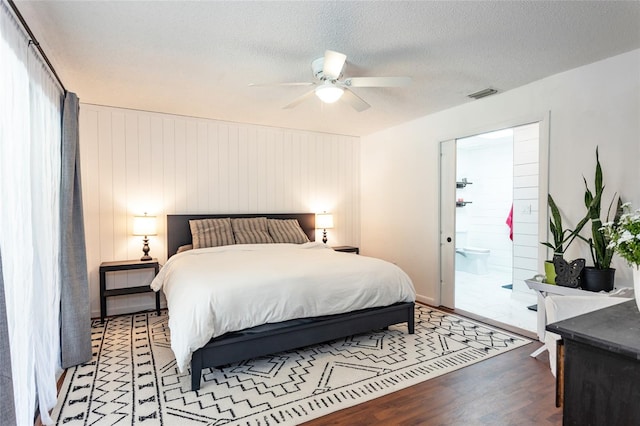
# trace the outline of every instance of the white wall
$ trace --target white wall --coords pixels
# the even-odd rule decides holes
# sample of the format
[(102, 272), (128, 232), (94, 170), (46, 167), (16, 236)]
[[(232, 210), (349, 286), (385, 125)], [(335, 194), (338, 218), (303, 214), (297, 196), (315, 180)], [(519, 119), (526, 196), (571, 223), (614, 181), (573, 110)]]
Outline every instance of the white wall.
[[(360, 205), (359, 201), (360, 157), (359, 138), (266, 127), (91, 105), (81, 103), (80, 118), (80, 140), (84, 210), (92, 315), (99, 316), (99, 285), (98, 268), (102, 261), (136, 259), (142, 256), (142, 239), (131, 235), (133, 216), (147, 212), (158, 216), (158, 235), (150, 238), (151, 255), (162, 262), (166, 260), (165, 215), (175, 213), (312, 212), (332, 211), (336, 228), (328, 230), (329, 245), (360, 245)], [(112, 314), (153, 307), (152, 295), (134, 295), (108, 299), (108, 313)], [(142, 281), (150, 281), (152, 273), (138, 272), (108, 274), (108, 288), (137, 285)]]
[[(584, 214), (582, 174), (591, 179), (595, 166), (595, 149), (598, 144), (605, 178), (607, 200), (617, 190), (637, 207), (640, 203), (640, 49), (547, 78), (513, 90), (418, 119), (363, 138), (361, 142), (362, 252), (396, 262), (410, 274), (422, 301), (439, 304), (438, 175), (438, 142), (543, 119), (550, 110), (549, 136), (549, 189), (572, 225)], [(631, 285), (631, 271), (621, 262), (616, 262), (618, 284)], [(587, 256), (586, 245), (574, 244), (566, 257)]]

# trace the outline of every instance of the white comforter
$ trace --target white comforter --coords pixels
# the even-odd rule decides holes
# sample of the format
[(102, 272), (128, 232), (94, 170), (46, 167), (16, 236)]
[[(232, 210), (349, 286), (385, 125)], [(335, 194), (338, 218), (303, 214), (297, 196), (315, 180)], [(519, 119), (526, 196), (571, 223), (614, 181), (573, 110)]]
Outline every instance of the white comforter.
[(273, 323), (291, 319), (343, 313), (355, 310), (415, 300), (415, 290), (409, 277), (397, 266), (379, 259), (334, 251), (322, 243), (300, 244), (246, 244), (191, 250), (172, 256), (163, 267), (150, 286), (156, 291), (163, 290), (168, 303), (171, 346), (181, 373), (187, 367), (195, 350), (205, 345), (211, 338), (227, 333), (267, 323)]

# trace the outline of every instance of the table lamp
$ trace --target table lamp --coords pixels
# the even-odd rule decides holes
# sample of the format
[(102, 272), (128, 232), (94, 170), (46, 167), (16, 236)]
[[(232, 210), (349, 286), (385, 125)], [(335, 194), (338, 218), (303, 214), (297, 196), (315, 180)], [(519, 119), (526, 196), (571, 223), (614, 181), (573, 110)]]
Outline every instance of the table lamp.
[(334, 227), (333, 219), (333, 215), (325, 212), (320, 214), (316, 214), (316, 229), (323, 229), (323, 238), (322, 240), (326, 245), (327, 241), (327, 234), (326, 230)]
[(149, 254), (150, 249), (148, 236), (157, 235), (156, 224), (156, 216), (148, 216), (145, 212), (144, 216), (134, 216), (133, 229), (133, 235), (140, 236), (144, 236), (143, 243), (143, 250), (144, 256), (139, 260), (144, 261), (149, 261), (153, 259)]

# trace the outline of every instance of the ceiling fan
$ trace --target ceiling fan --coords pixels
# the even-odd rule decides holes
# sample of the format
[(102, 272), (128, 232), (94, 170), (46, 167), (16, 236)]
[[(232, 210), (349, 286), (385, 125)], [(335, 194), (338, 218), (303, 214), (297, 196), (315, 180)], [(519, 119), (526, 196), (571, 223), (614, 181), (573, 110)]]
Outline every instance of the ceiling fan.
[[(313, 61), (311, 65), (315, 82), (299, 82), (274, 84), (280, 86), (316, 86), (314, 89), (302, 95), (283, 107), (287, 109), (293, 108), (303, 102), (313, 97), (314, 93), (323, 103), (333, 103), (341, 99), (345, 101), (359, 112), (369, 109), (370, 105), (349, 89), (356, 87), (403, 87), (409, 85), (412, 81), (410, 77), (352, 77), (341, 79), (346, 61), (346, 55), (326, 49), (324, 56)], [(251, 84), (248, 86), (264, 86), (261, 84)]]

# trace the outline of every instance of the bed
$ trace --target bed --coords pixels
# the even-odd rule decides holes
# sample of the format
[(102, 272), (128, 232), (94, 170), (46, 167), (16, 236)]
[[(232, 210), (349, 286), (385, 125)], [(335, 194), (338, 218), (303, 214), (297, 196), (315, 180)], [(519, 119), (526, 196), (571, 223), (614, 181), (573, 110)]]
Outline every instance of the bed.
[[(315, 243), (315, 213), (296, 214), (167, 215), (167, 234), (168, 260), (152, 284), (154, 291), (163, 290), (167, 299), (173, 351), (179, 368), (182, 372), (190, 362), (191, 370), (191, 390), (200, 389), (202, 370), (319, 343), (406, 322), (408, 333), (414, 333), (414, 308), (415, 292), (409, 279), (399, 268), (378, 259), (362, 257), (355, 259), (355, 254), (335, 252), (321, 243)], [(277, 223), (284, 219), (296, 219), (309, 242), (298, 244), (236, 244), (182, 251), (181, 247), (192, 244), (192, 232), (189, 221), (207, 219), (240, 219), (257, 217), (270, 219)], [(217, 285), (226, 286), (209, 295), (209, 283), (199, 283), (219, 275), (218, 281), (230, 281)], [(352, 272), (352, 263), (374, 267), (370, 275)], [(298, 281), (303, 275), (306, 287), (304, 295), (298, 295)], [(381, 280), (400, 281), (387, 289), (385, 283), (371, 283)], [(245, 262), (252, 268), (236, 268), (235, 262)], [(242, 302), (230, 302), (235, 292)], [(271, 274), (273, 269), (286, 274), (282, 276)], [(259, 287), (253, 284), (257, 276), (261, 277)], [(272, 270), (259, 270), (262, 263)], [(237, 313), (239, 304), (245, 312)], [(265, 286), (277, 284), (277, 288)], [(377, 270), (380, 266), (384, 273)]]

